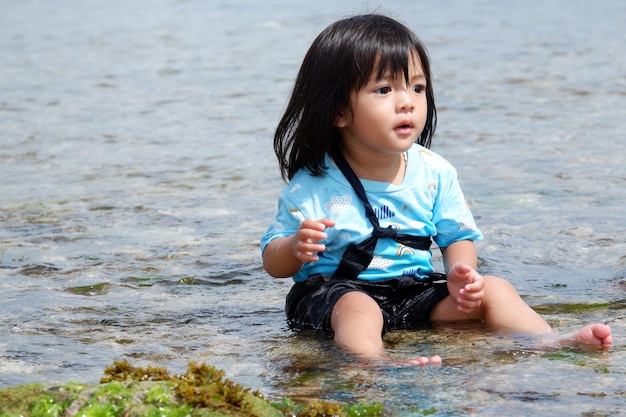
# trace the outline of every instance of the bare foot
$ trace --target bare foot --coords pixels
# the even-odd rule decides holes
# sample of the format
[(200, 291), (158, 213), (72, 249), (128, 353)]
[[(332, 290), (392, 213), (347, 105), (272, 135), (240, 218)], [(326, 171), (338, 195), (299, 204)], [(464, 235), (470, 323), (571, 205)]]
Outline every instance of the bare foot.
[(442, 364), (442, 359), (437, 355), (430, 357), (419, 356), (408, 360), (395, 358), (384, 355), (377, 357), (362, 357), (365, 365), (377, 367), (385, 367), (389, 366), (401, 368), (406, 367), (412, 367), (417, 366), (424, 367), (429, 365), (434, 366), (438, 366)]
[(579, 345), (591, 347), (605, 348), (609, 348), (612, 344), (611, 328), (607, 325), (601, 324), (593, 324), (584, 327), (578, 331), (560, 338), (560, 344), (571, 345)]
[(405, 364), (412, 365), (422, 366), (429, 365), (441, 365), (442, 361), (440, 357), (436, 355), (430, 358), (422, 357), (417, 357), (404, 362)]
[(593, 324), (584, 327), (577, 331), (572, 333), (563, 335), (549, 334), (538, 334), (540, 347), (542, 349), (557, 349), (561, 347), (567, 346), (587, 348), (598, 349), (607, 349), (611, 347), (612, 343), (611, 329), (608, 325), (600, 324)]

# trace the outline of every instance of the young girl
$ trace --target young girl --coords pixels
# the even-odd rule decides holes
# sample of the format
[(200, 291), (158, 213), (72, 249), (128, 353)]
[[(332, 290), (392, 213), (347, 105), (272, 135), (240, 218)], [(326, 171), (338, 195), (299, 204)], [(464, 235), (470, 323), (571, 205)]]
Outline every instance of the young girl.
[[(437, 123), (429, 61), (426, 50), (416, 35), (399, 22), (381, 15), (361, 15), (339, 21), (329, 26), (316, 38), (303, 61), (287, 109), (275, 132), (274, 145), (283, 176), (290, 181), (280, 197), (276, 219), (262, 239), (263, 266), (274, 277), (293, 277), (295, 283), (286, 299), (286, 312), (290, 325), (333, 332), (335, 342), (349, 351), (367, 358), (385, 358), (382, 336), (389, 330), (419, 328), (438, 321), (483, 320), (496, 330), (537, 334), (551, 334), (551, 327), (524, 302), (510, 284), (501, 278), (481, 275), (476, 271), (477, 257), (474, 241), (482, 238), (465, 201), (454, 168), (440, 156), (428, 149)], [(607, 325), (594, 324), (554, 341), (601, 347), (611, 346), (611, 330)], [(430, 245), (433, 238), (443, 253), (445, 275), (432, 272)], [(440, 363), (440, 357), (411, 359), (410, 364)]]

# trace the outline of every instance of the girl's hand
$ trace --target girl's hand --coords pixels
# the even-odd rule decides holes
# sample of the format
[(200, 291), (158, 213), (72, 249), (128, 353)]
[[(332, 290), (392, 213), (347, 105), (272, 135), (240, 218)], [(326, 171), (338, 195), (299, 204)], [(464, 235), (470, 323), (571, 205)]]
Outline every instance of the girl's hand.
[(485, 295), (484, 293), (485, 283), (484, 277), (469, 265), (463, 264), (456, 264), (449, 269), (448, 274), (448, 287), (452, 295), (456, 298), (458, 310), (467, 313), (471, 313), (480, 308)]
[(293, 250), (296, 257), (300, 262), (305, 263), (314, 262), (320, 259), (317, 253), (322, 252), (326, 249), (326, 246), (318, 241), (326, 239), (327, 235), (324, 231), (327, 227), (331, 227), (335, 226), (336, 222), (327, 218), (317, 220), (313, 220), (307, 219), (302, 222), (293, 239)]

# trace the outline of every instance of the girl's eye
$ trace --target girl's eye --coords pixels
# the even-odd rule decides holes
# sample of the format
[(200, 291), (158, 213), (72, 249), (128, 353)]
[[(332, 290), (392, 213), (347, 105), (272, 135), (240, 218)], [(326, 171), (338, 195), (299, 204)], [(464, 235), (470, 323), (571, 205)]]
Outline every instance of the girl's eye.
[(379, 94), (387, 94), (392, 90), (390, 89), (392, 88), (384, 86), (386, 87), (380, 87), (375, 90), (376, 93)]
[(421, 93), (424, 92), (425, 88), (425, 86), (423, 85), (416, 85), (412, 87), (412, 91), (417, 93)]

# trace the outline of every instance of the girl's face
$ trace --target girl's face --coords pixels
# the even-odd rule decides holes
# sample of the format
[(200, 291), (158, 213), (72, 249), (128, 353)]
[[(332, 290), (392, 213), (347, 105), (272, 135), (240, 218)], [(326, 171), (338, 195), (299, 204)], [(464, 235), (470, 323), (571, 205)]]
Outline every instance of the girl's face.
[(417, 56), (411, 56), (408, 68), (408, 84), (403, 74), (386, 74), (380, 79), (372, 79), (362, 88), (352, 93), (351, 98), (351, 107), (338, 115), (334, 124), (340, 129), (343, 141), (343, 147), (348, 153), (352, 150), (362, 153), (367, 152), (374, 156), (383, 154), (398, 154), (406, 151), (411, 147), (421, 133), (425, 125), (427, 114), (426, 81), (421, 64)]

